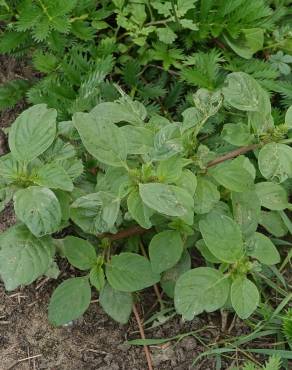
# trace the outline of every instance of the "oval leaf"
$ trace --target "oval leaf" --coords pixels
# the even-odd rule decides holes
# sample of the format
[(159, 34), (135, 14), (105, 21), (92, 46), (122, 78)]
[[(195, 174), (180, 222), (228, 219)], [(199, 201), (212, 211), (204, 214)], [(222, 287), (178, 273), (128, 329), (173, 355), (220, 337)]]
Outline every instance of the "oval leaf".
[(57, 287), (52, 296), (49, 305), (48, 312), (49, 320), (54, 326), (58, 326), (66, 324), (80, 317), (86, 310), (89, 306), (91, 298), (91, 289), (87, 277), (78, 277), (66, 280)]
[(266, 236), (260, 233), (256, 232), (247, 242), (247, 249), (248, 255), (253, 257), (257, 259), (262, 263), (268, 265), (272, 265), (276, 264), (280, 262), (280, 255), (277, 249), (270, 239)]
[(96, 261), (97, 256), (94, 247), (86, 240), (72, 236), (68, 236), (63, 240), (64, 248), (64, 253), (70, 264), (77, 268), (81, 270), (88, 270), (93, 266)]
[(34, 159), (44, 152), (53, 143), (56, 132), (56, 123), (57, 111), (54, 109), (48, 109), (45, 104), (38, 104), (22, 112), (12, 125), (9, 134), (9, 146), (13, 156), (19, 161), (23, 161), (28, 162)]
[(59, 202), (55, 194), (48, 188), (36, 186), (32, 186), (25, 189), (19, 190), (14, 197), (14, 206), (17, 217), (24, 223), (25, 223), (32, 233), (38, 237), (55, 232), (58, 228), (61, 222), (61, 210)]
[(152, 268), (154, 272), (160, 273), (172, 267), (180, 260), (183, 250), (183, 241), (179, 232), (174, 230), (167, 230), (159, 233), (154, 236), (151, 241), (149, 247), (149, 255)]
[(230, 217), (213, 212), (207, 215), (205, 219), (201, 220), (199, 223), (199, 227), (202, 234), (204, 240), (208, 248), (213, 255), (219, 259), (224, 262), (232, 263), (240, 259), (243, 254), (243, 243), (241, 231), (239, 225), (234, 222)]
[(225, 303), (229, 294), (229, 282), (222, 273), (214, 269), (206, 267), (198, 267), (200, 268), (193, 269), (181, 275), (176, 284), (175, 289), (175, 295), (174, 300), (176, 311), (183, 316), (184, 319), (191, 320), (197, 315), (204, 311), (208, 312), (212, 312), (222, 307)]
[(259, 293), (257, 288), (253, 282), (246, 278), (239, 277), (232, 283), (231, 290), (231, 302), (234, 309), (237, 314), (241, 319), (245, 319), (249, 317), (253, 313), (257, 307), (259, 302)]
[(52, 237), (37, 238), (23, 225), (17, 225), (9, 229), (0, 236), (0, 275), (4, 282), (5, 287), (8, 291), (16, 289), (19, 285), (26, 285), (30, 284), (42, 275), (46, 273), (53, 261), (54, 250)]
[(106, 267), (106, 275), (109, 282), (112, 287), (117, 290), (125, 292), (134, 292), (145, 288), (151, 286), (159, 281), (160, 275), (156, 273), (152, 270), (150, 262), (144, 257), (134, 253), (122, 253), (119, 255), (113, 256), (110, 262)]
[(128, 322), (130, 315), (132, 311), (133, 299), (130, 293), (118, 291), (113, 289), (107, 282), (104, 287), (100, 293), (99, 300), (101, 306), (108, 315), (116, 321), (122, 324), (126, 324)]

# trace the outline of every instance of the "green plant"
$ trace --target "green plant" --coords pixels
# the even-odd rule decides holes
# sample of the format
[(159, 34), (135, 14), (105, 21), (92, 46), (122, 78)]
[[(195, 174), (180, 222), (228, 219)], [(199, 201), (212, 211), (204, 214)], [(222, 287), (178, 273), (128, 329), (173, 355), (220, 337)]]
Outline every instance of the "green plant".
[[(1, 186), (4, 204), (13, 197), (15, 211), (19, 223), (0, 235), (0, 274), (7, 290), (29, 284), (43, 274), (56, 276), (55, 251), (84, 273), (63, 282), (54, 292), (49, 307), (49, 319), (55, 325), (61, 325), (77, 318), (86, 310), (90, 302), (91, 285), (100, 292), (100, 304), (109, 315), (123, 324), (128, 321), (137, 292), (158, 283), (168, 297), (173, 298), (176, 311), (188, 320), (204, 311), (211, 312), (224, 307), (232, 309), (244, 320), (256, 310), (261, 298), (261, 289), (268, 267), (280, 263), (280, 255), (275, 244), (258, 228), (261, 224), (272, 236), (281, 237), (287, 233), (290, 226), (285, 220), (285, 210), (292, 209), (288, 197), (289, 182), (292, 177), (291, 108), (286, 112), (285, 121), (275, 125), (271, 113), (271, 105), (267, 92), (250, 76), (242, 71), (228, 74), (222, 89), (212, 91), (200, 89), (193, 95), (193, 105), (182, 113), (180, 122), (147, 112), (147, 108), (119, 90), (121, 97), (113, 102), (104, 102), (97, 105), (88, 113), (76, 112), (70, 121), (56, 122), (57, 112), (41, 104), (33, 106), (22, 113), (13, 124), (9, 132), (10, 153), (0, 159)], [(202, 263), (192, 269), (190, 253), (200, 253)], [(73, 235), (60, 239), (58, 232), (69, 226), (73, 227)], [(215, 132), (206, 135), (203, 130), (209, 125), (214, 126)], [(119, 242), (127, 237), (127, 242)]]

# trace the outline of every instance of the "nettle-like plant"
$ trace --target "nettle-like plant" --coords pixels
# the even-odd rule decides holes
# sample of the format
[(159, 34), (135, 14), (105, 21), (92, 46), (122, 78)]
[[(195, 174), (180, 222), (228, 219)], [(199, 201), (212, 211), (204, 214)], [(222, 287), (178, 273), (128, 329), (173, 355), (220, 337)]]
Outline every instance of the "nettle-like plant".
[[(41, 104), (29, 108), (20, 115), (9, 130), (10, 153), (0, 159), (1, 189), (4, 205), (13, 197), (15, 212), (19, 223), (4, 232), (0, 237), (0, 274), (8, 291), (31, 283), (44, 274), (55, 277), (58, 271), (55, 261), (55, 252), (81, 271), (78, 276), (64, 281), (53, 293), (49, 306), (49, 320), (55, 325), (62, 325), (82, 315), (89, 306), (91, 298), (91, 286), (98, 289), (100, 306), (115, 320), (126, 324), (138, 291), (159, 283), (166, 295), (174, 300), (175, 309), (187, 321), (204, 311), (211, 312), (225, 307), (233, 310), (244, 320), (256, 310), (260, 300), (259, 284), (262, 277), (275, 273), (275, 269), (269, 267), (280, 262), (280, 254), (268, 234), (278, 238), (287, 234), (287, 216), (284, 209), (291, 209), (288, 198), (292, 175), (292, 150), (291, 146), (292, 110), (288, 109), (283, 123), (274, 125), (269, 96), (252, 77), (242, 72), (228, 74), (223, 89), (211, 92), (200, 88), (193, 97), (193, 106), (183, 112), (181, 123), (156, 115), (149, 116), (144, 105), (124, 94), (117, 101), (100, 103), (90, 113), (75, 113), (71, 121), (56, 123), (56, 111)], [(218, 132), (211, 135), (202, 133), (206, 125), (214, 125)], [(191, 255), (200, 253), (199, 263), (193, 269)]]

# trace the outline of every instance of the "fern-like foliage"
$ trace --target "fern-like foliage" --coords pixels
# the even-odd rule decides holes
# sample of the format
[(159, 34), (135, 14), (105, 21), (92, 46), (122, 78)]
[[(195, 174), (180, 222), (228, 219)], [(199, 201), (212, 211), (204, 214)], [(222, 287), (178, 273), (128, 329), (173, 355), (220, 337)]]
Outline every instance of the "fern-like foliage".
[(7, 83), (0, 86), (0, 110), (13, 107), (18, 101), (24, 97), (30, 85), (28, 81), (20, 79), (16, 80), (13, 80)]
[(224, 62), (224, 59), (219, 51), (213, 48), (210, 52), (201, 52), (195, 53), (186, 59), (184, 63), (185, 67), (183, 67), (181, 71), (181, 78), (191, 85), (197, 86), (201, 88), (206, 88), (212, 90), (219, 86), (223, 80), (220, 71), (220, 64)]

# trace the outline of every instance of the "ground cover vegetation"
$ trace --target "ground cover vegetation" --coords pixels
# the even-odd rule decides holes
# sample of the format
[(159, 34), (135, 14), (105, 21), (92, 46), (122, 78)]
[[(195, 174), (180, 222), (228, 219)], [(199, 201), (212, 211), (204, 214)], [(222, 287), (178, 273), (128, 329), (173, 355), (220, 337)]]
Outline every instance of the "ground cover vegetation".
[[(136, 303), (142, 290), (153, 286), (160, 302), (160, 321), (170, 319), (175, 312), (187, 321), (204, 312), (222, 311), (233, 312), (251, 328), (249, 336), (238, 338), (223, 348), (219, 346), (204, 352), (217, 358), (256, 338), (273, 335), (279, 344), (273, 349), (250, 349), (251, 353), (273, 355), (263, 369), (288, 368), (291, 359), (292, 315), (288, 308), (291, 300), (291, 277), (292, 105), (292, 10), (290, 1), (239, 0), (231, 1), (146, 1), (105, 1), (1, 0), (0, 4), (1, 34), (0, 53), (28, 59), (36, 71), (34, 80), (11, 80), (0, 87), (0, 108), (10, 108), (24, 97), (31, 106), (20, 114), (8, 131), (9, 154), (0, 157), (0, 181), (1, 211), (12, 200), (18, 223), (0, 235), (0, 275), (8, 291), (30, 284), (43, 275), (58, 278), (58, 258), (65, 258), (76, 270), (76, 276), (63, 281), (52, 294), (48, 310), (49, 321), (56, 326), (65, 325), (83, 314), (90, 304), (92, 288), (99, 292), (99, 304), (115, 321), (126, 324), (132, 312), (137, 316)], [(250, 361), (242, 369), (257, 369), (258, 364)], [(143, 345), (157, 341), (137, 340), (131, 344)]]

